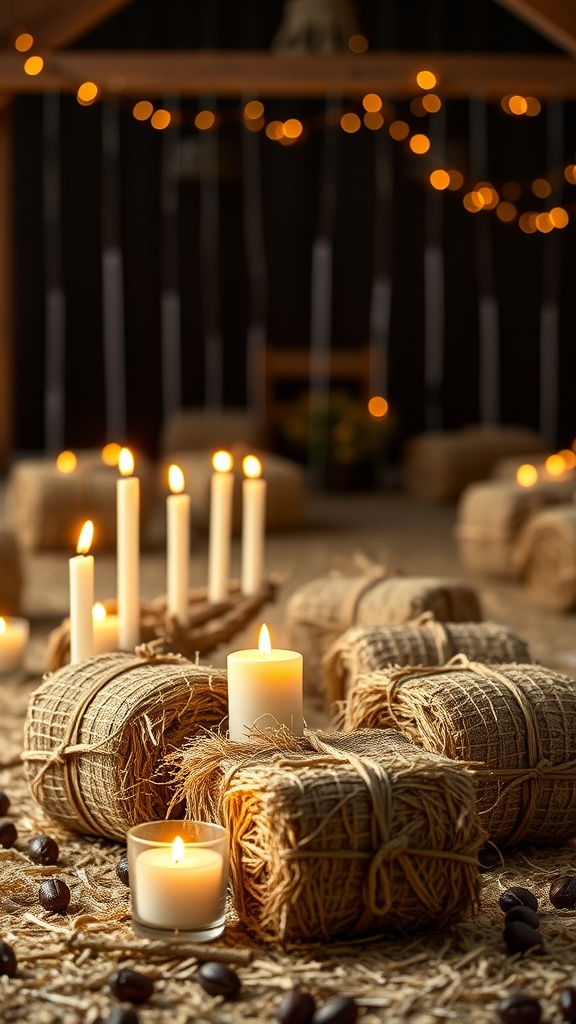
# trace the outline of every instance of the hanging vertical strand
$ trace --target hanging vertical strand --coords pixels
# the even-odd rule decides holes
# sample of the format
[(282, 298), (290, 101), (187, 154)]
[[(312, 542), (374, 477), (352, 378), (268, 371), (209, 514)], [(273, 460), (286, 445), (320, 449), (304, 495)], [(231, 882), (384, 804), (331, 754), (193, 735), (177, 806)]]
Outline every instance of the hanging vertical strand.
[[(219, 306), (219, 179), (219, 163), (218, 132), (209, 130), (201, 131), (198, 141), (200, 184), (200, 267), (202, 287), (203, 326), (205, 361), (205, 407), (214, 410), (221, 410), (223, 402), (223, 345), (221, 332)], [(202, 97), (201, 102), (203, 109), (216, 110), (216, 97)]]
[(243, 203), (244, 225), (249, 293), (249, 318), (247, 342), (246, 387), (247, 404), (262, 424), (265, 414), (264, 356), (266, 340), (267, 296), (267, 274), (262, 211), (262, 189), (260, 155), (260, 134), (244, 129), (242, 137)]
[(46, 93), (43, 102), (43, 214), (46, 292), (45, 319), (45, 400), (44, 420), (45, 448), (51, 455), (65, 447), (65, 371), (66, 317), (65, 298), (62, 279), (61, 192), (60, 165), (60, 95)]
[[(475, 215), (475, 239), (477, 276), (479, 300), (479, 399), (480, 421), (485, 425), (497, 424), (500, 420), (500, 363), (498, 310), (495, 292), (490, 219), (481, 212)], [(488, 132), (487, 123), (487, 106), (484, 99), (470, 99), (470, 145), (472, 174), (476, 181), (483, 180), (487, 177)]]
[[(425, 424), (427, 430), (437, 430), (443, 426), (442, 387), (444, 372), (444, 341), (445, 319), (443, 233), (443, 194), (433, 189), (428, 189), (425, 200), (425, 240), (424, 263), (425, 313), (425, 330), (424, 334), (425, 350)], [(445, 137), (446, 127), (445, 110), (444, 106), (432, 119), (430, 134), (432, 149), (439, 164), (445, 161)]]
[(120, 160), (119, 109), (115, 104), (102, 104), (102, 259), (104, 367), (106, 433), (108, 440), (125, 440), (127, 427), (126, 403), (125, 336), (123, 258), (120, 242), (119, 164)]
[[(161, 203), (162, 221), (162, 269), (161, 324), (162, 405), (164, 420), (182, 408), (181, 310), (179, 279), (179, 191), (180, 169), (180, 133), (177, 124), (171, 130), (162, 132)], [(173, 111), (179, 109), (179, 99), (169, 97), (165, 105)]]
[(370, 347), (369, 384), (370, 393), (387, 396), (389, 389), (389, 338), (392, 289), (391, 265), (392, 225), (393, 171), (390, 139), (387, 132), (376, 132), (375, 137), (375, 201), (373, 242), (374, 266), (370, 303), (369, 326)]
[[(560, 238), (558, 231), (550, 231), (544, 240), (543, 283), (540, 322), (540, 432), (546, 443), (551, 447), (557, 446), (558, 438), (559, 350), (559, 312)], [(564, 114), (563, 101), (548, 103), (546, 125), (547, 133), (546, 148), (547, 166), (558, 168), (562, 164), (564, 149)], [(556, 179), (550, 199), (551, 206), (558, 205), (561, 199), (561, 187)]]

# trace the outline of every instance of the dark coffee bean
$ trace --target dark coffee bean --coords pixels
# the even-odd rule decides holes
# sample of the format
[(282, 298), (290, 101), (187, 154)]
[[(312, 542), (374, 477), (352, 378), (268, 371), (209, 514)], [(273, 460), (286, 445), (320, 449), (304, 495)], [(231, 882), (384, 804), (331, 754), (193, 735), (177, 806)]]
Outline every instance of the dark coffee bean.
[(0, 940), (0, 976), (6, 976), (10, 978), (14, 977), (16, 973), (17, 963), (16, 957), (11, 946)]
[(504, 1024), (539, 1024), (541, 1013), (541, 1008), (538, 1000), (532, 997), (520, 994), (509, 996), (498, 1004), (497, 1011)]
[(61, 913), (65, 912), (69, 904), (71, 896), (70, 891), (66, 883), (59, 879), (58, 878), (48, 879), (41, 884), (39, 891), (39, 901), (42, 907), (46, 910), (53, 913), (59, 912)]
[(314, 1013), (312, 1020), (312, 1024), (353, 1024), (357, 1019), (358, 1009), (356, 1001), (353, 998), (337, 996), (332, 998)]
[(479, 850), (478, 854), (479, 868), (480, 872), (485, 873), (493, 870), (497, 867), (502, 866), (502, 858), (498, 850), (493, 845), (488, 845)]
[(219, 995), (227, 999), (232, 999), (236, 997), (241, 987), (241, 982), (239, 977), (235, 971), (217, 962), (208, 961), (201, 965), (198, 972), (198, 976), (200, 984), (205, 991), (211, 995), (215, 996)]
[(59, 854), (59, 849), (58, 845), (54, 839), (45, 835), (40, 835), (32, 838), (28, 845), (28, 855), (34, 864), (49, 865), (53, 865), (57, 862)]
[(0, 790), (0, 818), (7, 814), (10, 806), (10, 800), (8, 796), (4, 790)]
[(576, 987), (572, 986), (567, 986), (560, 992), (559, 999), (559, 1006), (563, 1019), (570, 1022), (576, 1021)]
[(564, 875), (554, 880), (551, 884), (549, 898), (554, 907), (558, 909), (572, 909), (576, 908), (576, 876), (572, 875)]
[(505, 943), (509, 953), (523, 953), (534, 948), (542, 949), (543, 945), (543, 940), (540, 932), (536, 930), (527, 924), (521, 921), (515, 921), (505, 926), (503, 935)]
[(537, 930), (540, 925), (540, 918), (530, 907), (524, 906), (517, 906), (508, 911), (505, 917), (505, 925), (509, 925), (516, 921), (524, 923)]
[(507, 912), (516, 906), (529, 906), (535, 913), (538, 908), (538, 901), (535, 895), (529, 890), (523, 887), (517, 886), (513, 886), (501, 893), (499, 900), (499, 905), (504, 912)]
[(106, 1019), (105, 1024), (139, 1024), (139, 1017), (137, 1011), (132, 1008), (114, 1007)]
[(7, 849), (13, 847), (18, 835), (15, 825), (10, 819), (4, 818), (0, 820), (0, 846), (1, 846)]
[(311, 994), (296, 986), (291, 990), (285, 993), (282, 998), (278, 1007), (277, 1014), (277, 1019), (283, 1024), (310, 1024), (315, 1010), (315, 1002)]
[(131, 969), (125, 968), (116, 970), (109, 978), (109, 986), (114, 995), (120, 1000), (140, 1004), (149, 999), (154, 990), (154, 983), (149, 977)]
[(129, 877), (129, 872), (128, 859), (125, 854), (116, 865), (116, 872), (117, 876), (122, 883), (126, 886), (130, 886)]

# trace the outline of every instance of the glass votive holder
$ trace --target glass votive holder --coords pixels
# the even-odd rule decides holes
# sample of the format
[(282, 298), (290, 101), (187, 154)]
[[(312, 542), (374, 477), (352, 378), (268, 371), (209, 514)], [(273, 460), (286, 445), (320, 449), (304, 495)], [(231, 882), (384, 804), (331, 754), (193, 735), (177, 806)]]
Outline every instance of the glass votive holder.
[(127, 847), (132, 907), (132, 928), (137, 936), (172, 941), (179, 939), (197, 942), (211, 941), (224, 931), (228, 870), (228, 830), (218, 824), (199, 821), (171, 820), (144, 823), (133, 827), (127, 832)]

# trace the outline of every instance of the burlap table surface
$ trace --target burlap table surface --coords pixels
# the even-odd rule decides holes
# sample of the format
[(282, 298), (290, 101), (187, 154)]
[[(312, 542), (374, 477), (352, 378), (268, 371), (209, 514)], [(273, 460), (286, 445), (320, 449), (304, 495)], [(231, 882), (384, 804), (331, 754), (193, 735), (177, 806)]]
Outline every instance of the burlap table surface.
[[(39, 684), (37, 679), (30, 684), (5, 681), (0, 685), (0, 785), (13, 800), (9, 813), (20, 834), (13, 850), (0, 850), (0, 938), (14, 946), (20, 963), (15, 979), (0, 978), (0, 1019), (7, 1024), (100, 1024), (116, 1003), (106, 983), (111, 971), (120, 966), (135, 967), (155, 980), (155, 995), (138, 1011), (142, 1024), (187, 1024), (194, 1019), (212, 1024), (236, 1024), (241, 1021), (275, 1021), (280, 996), (296, 982), (311, 990), (319, 1005), (337, 993), (356, 997), (362, 1024), (377, 1024), (384, 1021), (433, 1024), (439, 1020), (463, 1020), (475, 1024), (496, 1020), (495, 1008), (500, 998), (520, 989), (542, 1000), (543, 1018), (551, 1024), (561, 1024), (557, 1004), (560, 989), (574, 980), (573, 942), (576, 912), (554, 910), (547, 897), (551, 879), (576, 867), (576, 846), (573, 842), (554, 849), (525, 846), (506, 857), (500, 870), (483, 876), (480, 913), (432, 937), (424, 934), (406, 940), (285, 950), (254, 944), (240, 923), (231, 918), (222, 939), (206, 948), (206, 958), (249, 950), (253, 963), (236, 967), (243, 985), (238, 1001), (226, 1003), (208, 996), (199, 986), (196, 976), (199, 960), (188, 951), (155, 947), (132, 935), (129, 893), (116, 877), (115, 866), (125, 849), (122, 843), (74, 836), (42, 819), (30, 796), (20, 760), (22, 728), (30, 691)], [(543, 956), (522, 958), (507, 956), (502, 939), (502, 914), (498, 907), (498, 893), (511, 884), (528, 885), (541, 898), (542, 932), (547, 946)], [(73, 895), (68, 914), (51, 916), (40, 907), (36, 894), (41, 879), (55, 874), (67, 882)], [(25, 853), (30, 836), (45, 830), (60, 842), (60, 858), (56, 868), (34, 867)]]

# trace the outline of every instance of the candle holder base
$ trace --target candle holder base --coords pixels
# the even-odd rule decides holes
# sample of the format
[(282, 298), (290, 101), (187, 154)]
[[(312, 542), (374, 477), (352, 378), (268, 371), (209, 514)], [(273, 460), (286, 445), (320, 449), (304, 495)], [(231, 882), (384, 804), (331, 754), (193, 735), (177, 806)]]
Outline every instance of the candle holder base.
[(169, 943), (180, 943), (187, 942), (202, 943), (209, 942), (217, 938), (223, 933), (225, 926), (225, 916), (219, 920), (213, 923), (193, 928), (180, 929), (163, 928), (141, 923), (132, 917), (132, 929), (135, 935), (142, 938)]

